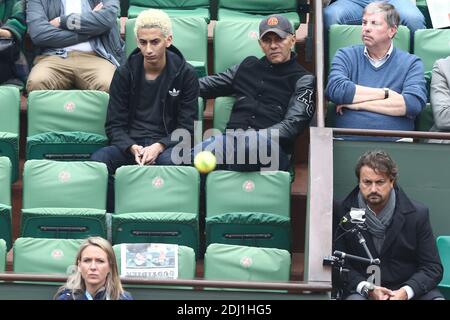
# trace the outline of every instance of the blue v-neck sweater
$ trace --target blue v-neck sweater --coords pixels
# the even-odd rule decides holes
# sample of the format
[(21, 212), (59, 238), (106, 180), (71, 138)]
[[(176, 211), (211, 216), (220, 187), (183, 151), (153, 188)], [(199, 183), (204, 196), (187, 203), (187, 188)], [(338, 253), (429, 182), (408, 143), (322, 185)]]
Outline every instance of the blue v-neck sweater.
[(426, 103), (427, 98), (424, 75), (424, 69), (422, 61), (416, 56), (395, 48), (388, 59), (382, 66), (375, 68), (364, 54), (364, 46), (359, 45), (339, 49), (333, 60), (326, 90), (327, 98), (337, 105), (344, 104), (351, 104), (355, 96), (355, 84), (376, 88), (388, 88), (402, 94), (406, 104), (406, 116), (392, 116), (366, 111), (356, 111), (345, 109), (342, 116), (336, 114), (336, 127), (393, 130), (414, 130), (414, 120)]

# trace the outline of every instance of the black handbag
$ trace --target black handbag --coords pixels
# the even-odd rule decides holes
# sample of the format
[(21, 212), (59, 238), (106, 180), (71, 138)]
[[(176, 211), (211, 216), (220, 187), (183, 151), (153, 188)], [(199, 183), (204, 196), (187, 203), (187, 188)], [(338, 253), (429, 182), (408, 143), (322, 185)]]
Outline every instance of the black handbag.
[(19, 57), (20, 49), (18, 43), (12, 38), (0, 38), (0, 59), (6, 61), (4, 60), (9, 61), (12, 63), (16, 61)]

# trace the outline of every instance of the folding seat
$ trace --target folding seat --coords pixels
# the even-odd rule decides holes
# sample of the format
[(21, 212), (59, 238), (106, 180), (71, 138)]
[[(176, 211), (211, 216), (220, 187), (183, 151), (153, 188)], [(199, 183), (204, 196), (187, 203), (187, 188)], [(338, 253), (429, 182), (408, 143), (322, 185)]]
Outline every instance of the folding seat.
[(6, 259), (7, 251), (6, 244), (5, 240), (1, 239), (0, 240), (0, 272), (5, 272), (6, 266)]
[(106, 218), (106, 200), (108, 175), (106, 165), (98, 162), (33, 160), (27, 160), (24, 165), (23, 182), (23, 202), (21, 228), (21, 237), (78, 239), (93, 236), (107, 237)]
[(437, 244), (438, 250), (444, 270), (443, 277), (439, 285), (439, 289), (446, 299), (446, 300), (450, 300), (450, 236), (439, 236), (437, 239)]
[(297, 11), (297, 0), (249, 0), (245, 1), (227, 0), (218, 0), (218, 20), (221, 21), (227, 20), (234, 21), (240, 21), (242, 20), (247, 21), (251, 20), (260, 22), (266, 16), (276, 13), (284, 16), (291, 22), (295, 29), (300, 25), (300, 20)]
[(26, 151), (26, 159), (73, 160), (87, 160), (93, 152), (107, 144), (107, 140), (104, 127), (109, 96), (106, 92), (91, 90), (37, 90), (30, 93), (28, 99), (28, 131)]
[(283, 249), (290, 250), (290, 176), (288, 172), (278, 171), (268, 173), (254, 172), (214, 171), (207, 175), (206, 184), (206, 244), (219, 243)]
[(223, 244), (214, 243), (208, 246), (205, 254), (204, 263), (204, 279), (211, 280), (220, 280), (261, 281), (276, 281), (280, 282), (289, 281), (290, 276), (291, 258), (290, 254), (287, 250), (272, 248), (261, 248), (246, 246)]
[(20, 102), (20, 91), (16, 87), (6, 86), (1, 86), (0, 91), (0, 156), (6, 156), (11, 160), (12, 166), (12, 182), (15, 182), (18, 178), (19, 147), (19, 124)]
[[(193, 249), (189, 247), (180, 245), (177, 246), (178, 254), (178, 272), (177, 279), (194, 279), (195, 277), (196, 262), (195, 259), (195, 253)], [(126, 249), (130, 244), (123, 243), (121, 244), (117, 244), (113, 246), (115, 253), (119, 271), (123, 277), (124, 275), (121, 270), (122, 264), (122, 255)], [(131, 245), (136, 245), (141, 246), (143, 250), (150, 246), (150, 243), (137, 243)]]
[[(180, 50), (184, 57), (196, 70), (199, 77), (207, 75), (207, 51), (208, 35), (207, 24), (203, 19), (196, 17), (185, 17), (181, 18), (171, 18), (173, 35), (173, 44)], [(127, 19), (125, 26), (125, 51), (128, 57), (137, 46), (136, 39), (134, 28), (136, 19)]]
[(182, 0), (184, 1), (176, 0), (129, 0), (130, 6), (128, 10), (128, 18), (133, 18), (137, 17), (140, 12), (144, 10), (152, 8), (164, 10), (171, 18), (184, 17), (195, 17), (202, 18), (208, 24), (210, 19), (210, 14), (209, 10), (210, 2), (209, 0)]
[(187, 246), (198, 252), (199, 226), (199, 173), (195, 168), (184, 166), (133, 166), (121, 166), (116, 172), (115, 179), (115, 212), (112, 216), (112, 238), (113, 244), (124, 243), (169, 243)]
[(0, 239), (4, 239), (7, 249), (11, 249), (11, 229), (12, 225), (11, 202), (11, 162), (9, 158), (5, 157), (0, 157)]
[(414, 54), (418, 56), (422, 59), (424, 65), (425, 77), (427, 84), (428, 92), (431, 90), (429, 90), (431, 79), (431, 74), (433, 66), (436, 60), (446, 57), (450, 55), (450, 29), (422, 29), (416, 31), (414, 35)]
[(76, 266), (74, 265), (77, 253), (80, 246), (84, 240), (80, 239), (54, 239), (32, 238), (23, 237), (25, 238), (17, 238), (14, 243), (13, 250), (14, 259), (13, 260), (13, 270), (17, 273), (39, 273), (48, 274), (52, 273), (61, 274), (71, 274)]
[[(341, 25), (335, 24), (330, 26), (329, 33), (329, 42), (328, 55), (329, 67), (330, 67), (335, 54), (339, 48), (343, 48), (348, 46), (357, 45), (363, 44), (361, 37), (362, 26), (358, 25)], [(410, 48), (410, 33), (409, 29), (405, 26), (401, 25), (398, 29), (397, 33), (394, 38), (394, 46), (404, 51), (409, 52)]]

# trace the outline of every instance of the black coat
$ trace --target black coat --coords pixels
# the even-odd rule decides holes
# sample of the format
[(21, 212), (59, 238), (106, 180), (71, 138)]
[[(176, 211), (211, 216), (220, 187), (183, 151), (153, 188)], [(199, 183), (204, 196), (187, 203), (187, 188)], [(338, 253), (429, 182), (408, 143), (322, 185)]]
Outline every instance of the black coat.
[[(381, 286), (394, 290), (398, 289), (405, 285), (409, 286), (413, 289), (415, 297), (419, 297), (436, 287), (442, 278), (443, 270), (430, 224), (428, 208), (421, 204), (411, 200), (407, 196), (401, 189), (396, 186), (396, 205), (392, 221), (386, 232), (386, 236), (380, 254), (376, 253), (371, 234), (366, 230), (361, 232), (367, 243), (368, 247), (374, 258), (381, 258)], [(343, 216), (349, 212), (351, 207), (359, 208), (358, 197), (359, 187), (356, 187), (344, 201), (335, 203), (334, 212), (334, 240), (342, 233), (337, 227)], [(350, 270), (348, 277), (347, 294), (355, 291), (358, 284), (368, 278), (366, 271), (367, 265), (346, 259), (347, 265)], [(348, 233), (336, 241), (334, 249), (358, 256), (367, 257), (362, 246), (358, 241), (356, 234)]]
[[(187, 129), (193, 138), (194, 121), (198, 119), (198, 104), (199, 88), (197, 76), (193, 67), (187, 63), (180, 52), (173, 45), (168, 48), (166, 55), (166, 72), (168, 78), (166, 83), (161, 84), (161, 89), (165, 94), (159, 105), (162, 110), (163, 117), (162, 121), (167, 135), (158, 141), (167, 147), (174, 146), (177, 142), (171, 141), (171, 134), (176, 129)], [(138, 85), (144, 71), (143, 62), (143, 56), (137, 48), (130, 56), (125, 64), (119, 67), (115, 72), (110, 88), (110, 96), (105, 129), (111, 145), (115, 145), (124, 152), (132, 145), (136, 143), (129, 135), (130, 124), (135, 115), (135, 109), (138, 105), (141, 94)]]

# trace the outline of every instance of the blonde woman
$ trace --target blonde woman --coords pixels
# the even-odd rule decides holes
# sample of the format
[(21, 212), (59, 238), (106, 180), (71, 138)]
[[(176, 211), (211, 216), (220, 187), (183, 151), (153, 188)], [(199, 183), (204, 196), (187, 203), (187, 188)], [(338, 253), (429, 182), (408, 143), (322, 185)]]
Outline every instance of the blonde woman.
[(80, 247), (75, 262), (77, 266), (76, 272), (69, 276), (66, 283), (60, 287), (55, 296), (55, 300), (133, 300), (132, 296), (127, 292), (123, 290), (118, 271), (115, 255), (111, 245), (108, 241), (100, 237), (89, 237)]

